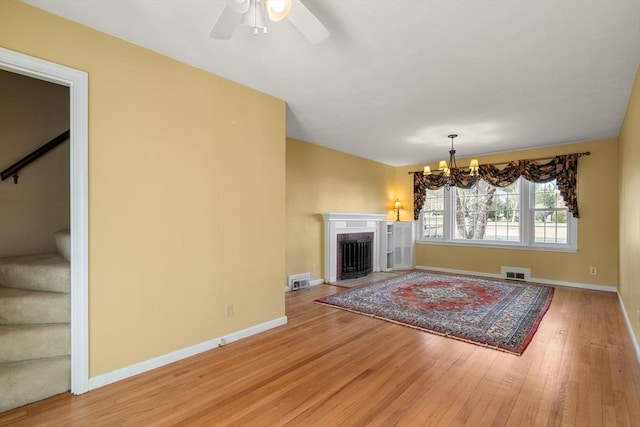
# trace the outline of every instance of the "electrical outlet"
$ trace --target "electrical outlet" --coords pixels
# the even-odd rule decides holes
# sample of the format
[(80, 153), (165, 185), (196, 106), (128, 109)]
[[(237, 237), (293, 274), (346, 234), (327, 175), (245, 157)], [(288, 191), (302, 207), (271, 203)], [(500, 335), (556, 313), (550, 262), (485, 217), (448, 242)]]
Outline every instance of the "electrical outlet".
[(589, 272), (590, 275), (596, 275), (597, 273), (597, 268), (595, 267), (590, 267)]
[(234, 313), (234, 309), (233, 304), (226, 304), (225, 307), (225, 316), (228, 317), (232, 317)]
[(638, 309), (637, 312), (637, 324), (640, 325), (640, 309)]

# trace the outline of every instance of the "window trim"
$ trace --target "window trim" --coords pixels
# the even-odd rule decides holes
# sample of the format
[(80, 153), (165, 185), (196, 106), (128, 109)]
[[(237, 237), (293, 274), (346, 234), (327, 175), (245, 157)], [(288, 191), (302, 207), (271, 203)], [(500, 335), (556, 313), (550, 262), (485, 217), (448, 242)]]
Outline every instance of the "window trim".
[(535, 233), (534, 209), (535, 205), (534, 183), (523, 178), (519, 178), (520, 202), (520, 234), (521, 240), (517, 242), (512, 242), (489, 240), (466, 240), (452, 238), (455, 226), (455, 215), (453, 214), (455, 206), (455, 200), (453, 196), (455, 188), (451, 188), (449, 192), (445, 190), (444, 209), (443, 238), (424, 238), (421, 230), (424, 212), (420, 212), (416, 227), (417, 244), (491, 248), (577, 253), (577, 220), (567, 210), (567, 244), (537, 243), (533, 241)]

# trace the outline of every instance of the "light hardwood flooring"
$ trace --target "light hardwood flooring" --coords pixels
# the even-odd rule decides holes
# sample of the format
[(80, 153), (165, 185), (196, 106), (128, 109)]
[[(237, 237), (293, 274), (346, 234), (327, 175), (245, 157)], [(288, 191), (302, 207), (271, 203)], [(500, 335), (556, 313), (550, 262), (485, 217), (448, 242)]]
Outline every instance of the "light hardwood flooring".
[(358, 287), (373, 283), (387, 279), (395, 277), (407, 271), (395, 271), (393, 272), (382, 272), (372, 273), (366, 276), (358, 278), (352, 279), (341, 280), (334, 283), (336, 286), (349, 288), (354, 287)]
[(46, 426), (176, 426), (199, 425), (271, 426), (440, 426), (459, 425), (482, 426), (535, 426), (552, 425), (575, 426), (640, 426), (640, 369), (615, 294), (558, 287), (551, 306), (526, 352), (520, 357), (313, 303), (314, 299), (345, 289), (325, 284), (286, 294), (288, 324), (264, 333), (81, 395), (62, 394), (0, 415), (0, 425)]

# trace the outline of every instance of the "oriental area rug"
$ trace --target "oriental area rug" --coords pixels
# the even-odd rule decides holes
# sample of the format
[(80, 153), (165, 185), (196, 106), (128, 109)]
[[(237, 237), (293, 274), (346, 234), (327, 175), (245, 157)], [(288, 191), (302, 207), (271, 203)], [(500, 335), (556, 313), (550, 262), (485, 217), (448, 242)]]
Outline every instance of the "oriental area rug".
[(552, 300), (554, 288), (530, 283), (426, 272), (413, 271), (402, 275), (366, 286), (350, 289), (316, 300), (317, 303), (358, 313), (436, 334), (495, 349), (520, 356), (531, 341)]

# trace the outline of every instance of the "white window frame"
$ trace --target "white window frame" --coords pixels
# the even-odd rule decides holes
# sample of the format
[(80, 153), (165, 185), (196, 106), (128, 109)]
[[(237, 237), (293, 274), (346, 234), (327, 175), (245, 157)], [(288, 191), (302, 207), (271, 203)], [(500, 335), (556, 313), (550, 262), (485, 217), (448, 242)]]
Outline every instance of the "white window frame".
[(424, 221), (422, 210), (417, 221), (417, 243), (421, 244), (502, 248), (522, 250), (529, 250), (563, 252), (577, 252), (577, 221), (569, 211), (567, 215), (567, 243), (534, 243), (535, 223), (534, 209), (535, 205), (534, 183), (521, 178), (519, 182), (520, 202), (520, 234), (521, 240), (517, 242), (455, 239), (455, 190), (453, 186), (449, 191), (445, 190), (444, 203), (444, 211), (443, 238), (424, 238), (422, 229)]

